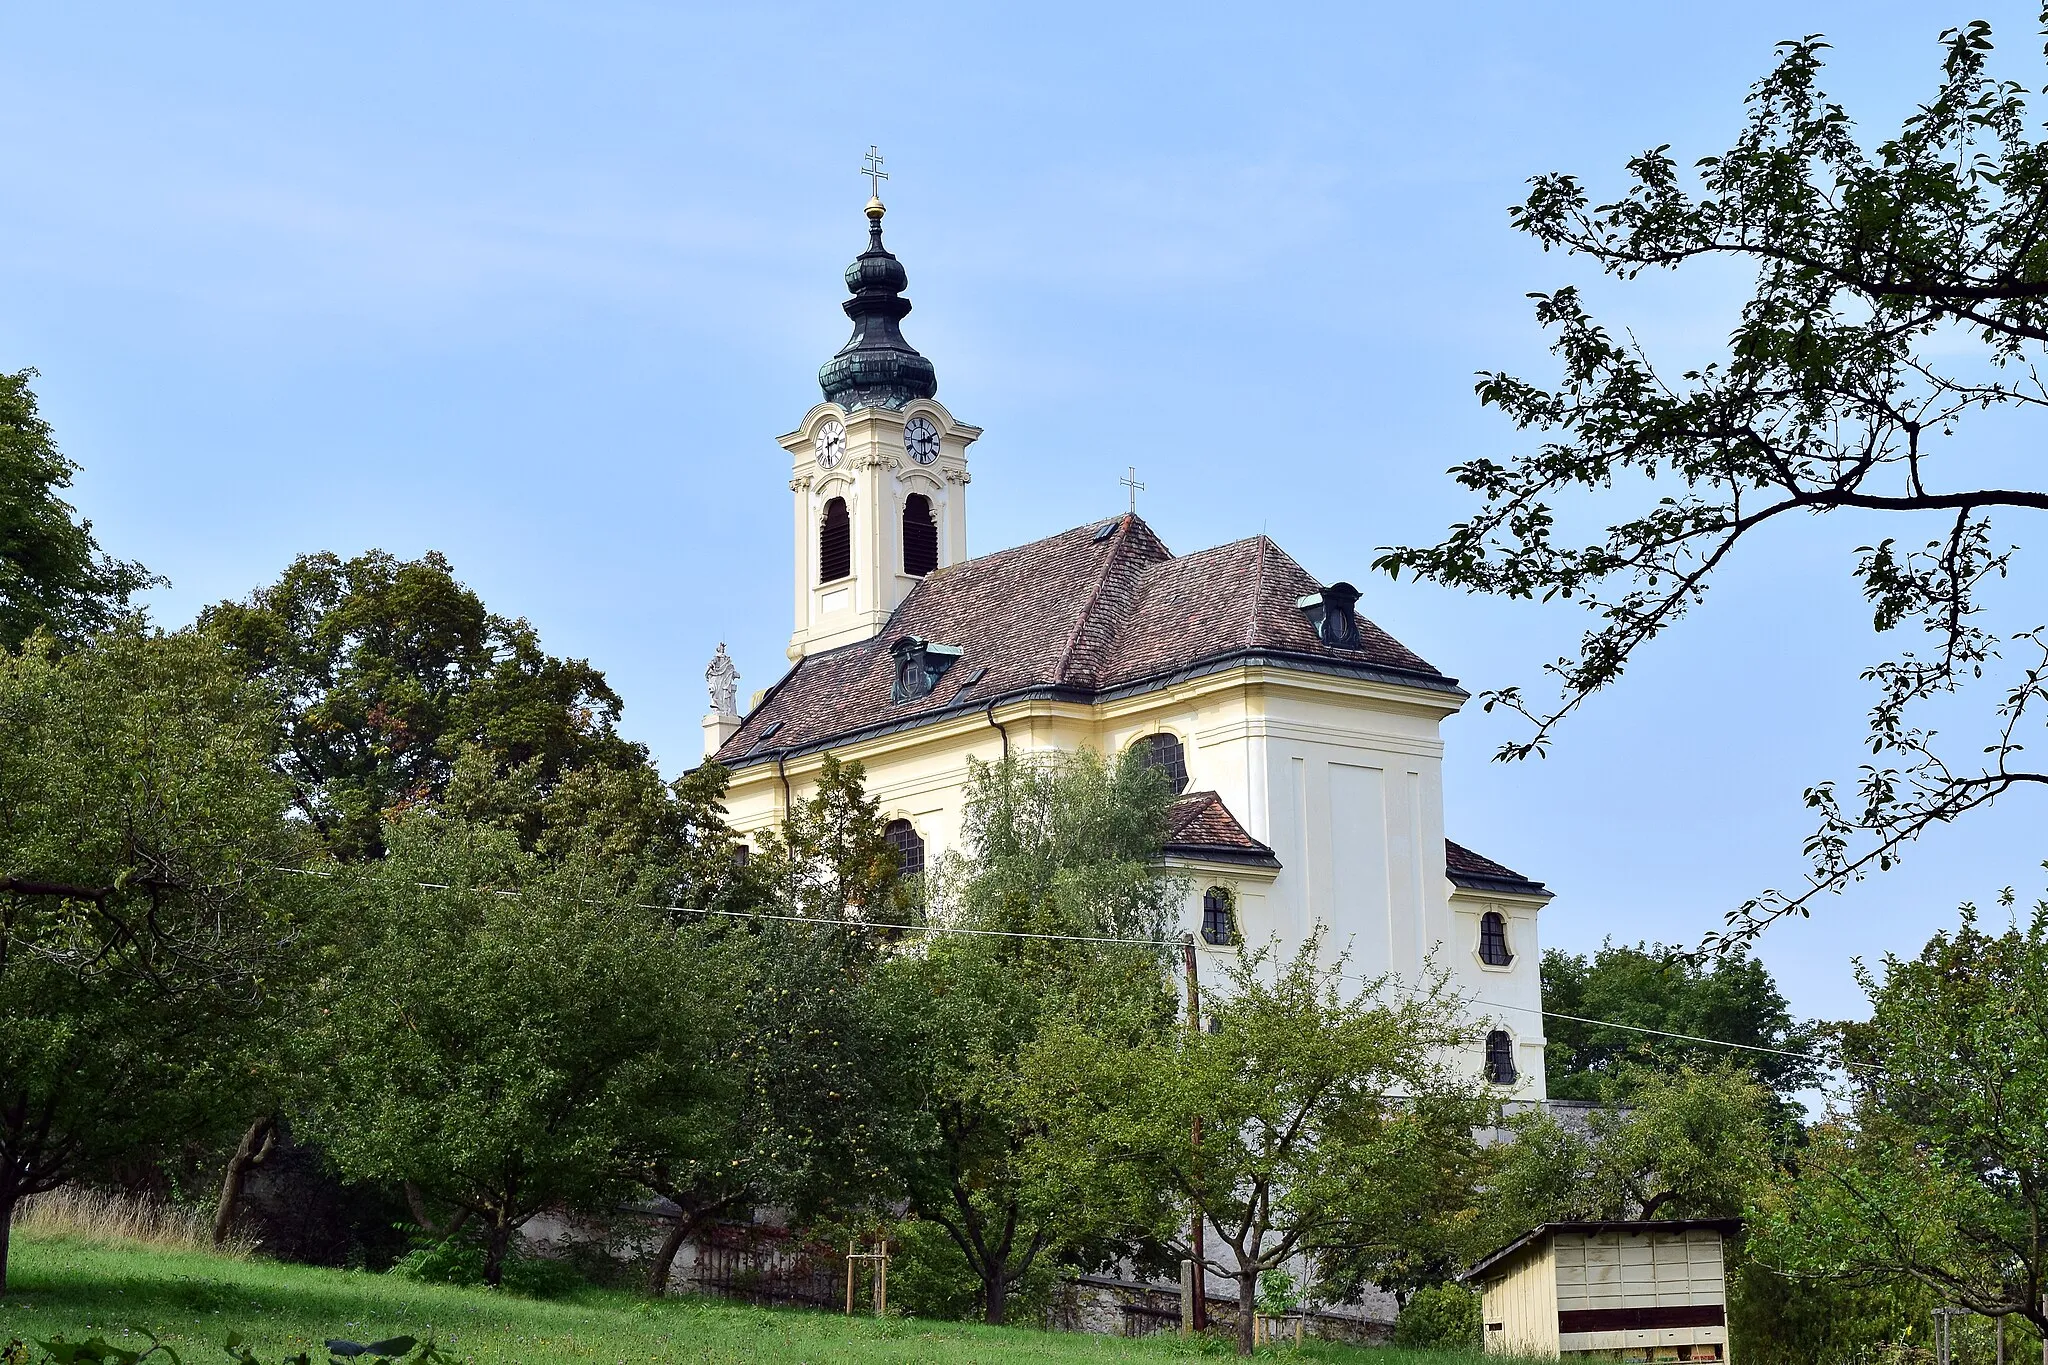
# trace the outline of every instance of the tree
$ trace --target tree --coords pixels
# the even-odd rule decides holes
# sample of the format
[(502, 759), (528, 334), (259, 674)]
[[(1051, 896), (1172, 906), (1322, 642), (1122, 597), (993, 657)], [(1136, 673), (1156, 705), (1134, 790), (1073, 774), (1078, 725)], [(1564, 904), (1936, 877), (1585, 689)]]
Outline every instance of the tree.
[(60, 453), (49, 423), (41, 417), (30, 382), (38, 372), (25, 369), (0, 375), (0, 650), (16, 650), (38, 629), (64, 641), (79, 641), (113, 625), (125, 611), (132, 595), (161, 582), (137, 564), (111, 559), (99, 549), (89, 521), (80, 521), (58, 493), (69, 486), (78, 467)]
[(492, 777), (519, 774), (531, 800), (527, 809), (494, 811), (532, 846), (548, 818), (538, 805), (570, 773), (643, 769), (647, 751), (616, 734), (622, 702), (589, 662), (548, 656), (530, 624), (491, 613), (437, 552), (409, 562), (375, 550), (346, 561), (327, 553), (302, 556), (273, 584), (239, 603), (218, 603), (201, 614), (200, 627), (223, 641), (250, 676), (270, 685), (282, 701), (285, 721), (279, 764), (296, 785), (298, 809), (345, 861), (380, 856), (384, 815), (445, 796), (465, 747), (478, 752)]
[(344, 877), (351, 929), (309, 1002), (325, 1054), (326, 1089), (308, 1124), (347, 1176), (398, 1183), (481, 1227), (486, 1283), (499, 1284), (512, 1237), (536, 1212), (557, 1205), (604, 1211), (632, 1190), (640, 1173), (680, 1151), (704, 1152), (722, 1132), (730, 1082), (717, 1064), (727, 1033), (726, 956), (708, 935), (673, 925), (659, 912), (588, 893), (602, 879), (542, 863), (507, 833), (421, 813), (388, 826), (391, 856)]
[(878, 801), (865, 793), (862, 767), (828, 758), (812, 796), (794, 807), (742, 871), (729, 873), (719, 905), (783, 917), (759, 920), (710, 918), (704, 927), (733, 962), (732, 987), (725, 999), (730, 1031), (718, 1058), (729, 1088), (723, 1108), (704, 1110), (716, 1140), (654, 1153), (640, 1177), (674, 1211), (651, 1270), (651, 1288), (662, 1293), (683, 1244), (709, 1219), (770, 1199), (803, 1220), (868, 1212), (900, 1188), (897, 1175), (909, 1143), (908, 1076), (919, 1060), (908, 1052), (883, 973), (888, 955), (915, 908), (885, 837)]
[[(1763, 892), (1729, 913), (1725, 938), (1748, 941), (1770, 922), (1897, 860), (1917, 837), (2014, 791), (2048, 784), (2023, 750), (2048, 698), (2048, 634), (2031, 618), (1994, 626), (1982, 589), (2007, 572), (2015, 552), (1994, 534), (1995, 514), (2048, 509), (2048, 487), (2012, 486), (1970, 468), (1969, 447), (1943, 443), (1975, 416), (2000, 411), (2026, 418), (2048, 407), (2038, 366), (2048, 335), (2048, 145), (2032, 137), (2026, 89), (1989, 73), (1990, 29), (1980, 22), (1944, 34), (1945, 58), (1934, 98), (1871, 150), (1860, 143), (1846, 113), (1817, 86), (1825, 44), (1816, 36), (1780, 44), (1778, 66), (1751, 90), (1746, 128), (1726, 154), (1697, 161), (1689, 181), (1666, 146), (1632, 159), (1627, 190), (1599, 204), (1573, 175), (1542, 174), (1512, 216), (1519, 230), (1623, 279), (1721, 257), (1756, 273), (1723, 359), (1675, 375), (1595, 321), (1574, 287), (1535, 296), (1538, 322), (1553, 332), (1564, 375), (1549, 389), (1499, 372), (1480, 376), (1478, 397), (1545, 441), (1506, 462), (1476, 458), (1450, 471), (1483, 505), (1436, 546), (1387, 549), (1376, 565), (1474, 592), (1577, 600), (1597, 618), (1575, 655), (1548, 665), (1561, 694), (1543, 705), (1508, 687), (1485, 699), (1527, 717), (1533, 730), (1502, 748), (1504, 759), (1543, 753), (1561, 722), (1681, 619), (1747, 544), (1823, 516), (1853, 516), (1871, 527), (1852, 569), (1880, 634), (1915, 626), (1926, 648), (1902, 647), (1864, 671), (1877, 693), (1868, 719), (1871, 759), (1849, 793), (1824, 780), (1806, 792), (1817, 819), (1805, 886)], [(1585, 511), (1608, 522), (1604, 537), (1576, 545), (1561, 531)], [(1990, 688), (1973, 725), (1945, 697)]]
[(4, 1288), (7, 1228), (17, 1201), (145, 1151), (209, 1136), (237, 1117), (246, 1042), (279, 1009), (303, 922), (295, 910), (310, 888), (280, 870), (297, 865), (302, 842), (286, 824), (287, 789), (269, 765), (276, 720), (262, 689), (243, 680), (210, 640), (193, 634), (152, 635), (131, 624), (58, 653), (47, 636), (33, 637), (21, 654), (0, 654), (0, 1288)]
[(1588, 1112), (1582, 1126), (1569, 1125), (1541, 1109), (1514, 1119), (1515, 1140), (1500, 1152), (1491, 1180), (1492, 1239), (1499, 1244), (1545, 1221), (1740, 1217), (1756, 1192), (1771, 1178), (1782, 1136), (1775, 1095), (1745, 1067), (1723, 1059), (1709, 1069), (1683, 1065), (1674, 1071), (1648, 1070), (1626, 1077), (1613, 1093), (1626, 1093), (1626, 1104), (1610, 1104)]
[[(932, 889), (935, 924), (972, 933), (939, 934), (889, 967), (887, 989), (915, 1065), (905, 1077), (919, 1126), (903, 1174), (910, 1210), (945, 1231), (980, 1286), (980, 1308), (990, 1324), (1006, 1321), (1011, 1293), (1047, 1258), (1086, 1255), (1112, 1221), (1089, 1185), (1036, 1150), (1042, 1124), (1033, 1089), (1043, 1065), (1029, 1056), (1049, 1029), (1076, 1030), (1106, 1047), (1138, 1046), (1170, 1029), (1175, 1011), (1159, 943), (1183, 893), (1153, 865), (1165, 833), (1169, 794), (1162, 780), (1133, 756), (1112, 763), (1087, 750), (976, 765), (971, 775), (962, 856), (940, 865)], [(1076, 941), (1063, 935), (1128, 942)]]
[[(1741, 1065), (1791, 1107), (1793, 1094), (1818, 1084), (1819, 1062), (1812, 1060), (1816, 1029), (1795, 1023), (1785, 1000), (1764, 964), (1739, 951), (1704, 959), (1660, 945), (1616, 945), (1609, 942), (1590, 958), (1553, 948), (1544, 952), (1540, 971), (1547, 1018), (1546, 1077), (1551, 1099), (1628, 1101), (1640, 1078), (1686, 1066), (1711, 1071), (1727, 1060)], [(1664, 1036), (1671, 1034), (1736, 1043), (1764, 1051), (1734, 1051), (1709, 1043)], [(1588, 1020), (1603, 1020), (1656, 1034), (1602, 1026)]]
[[(1068, 1078), (1048, 1145), (1099, 1153), (1096, 1159), (1129, 1171), (1136, 1188), (1163, 1191), (1197, 1210), (1212, 1233), (1209, 1266), (1237, 1282), (1239, 1354), (1250, 1354), (1259, 1277), (1306, 1253), (1325, 1264), (1324, 1287), (1341, 1289), (1382, 1272), (1399, 1273), (1416, 1250), (1435, 1251), (1456, 1241), (1446, 1228), (1472, 1218), (1483, 1163), (1476, 1132), (1492, 1120), (1496, 1105), (1454, 1059), (1470, 1037), (1461, 1004), (1440, 977), (1413, 994), (1397, 994), (1385, 978), (1346, 995), (1340, 969), (1322, 964), (1320, 939), (1311, 936), (1291, 958), (1275, 961), (1269, 948), (1244, 954), (1211, 1011), (1216, 1031), (1183, 1032), (1130, 1046), (1067, 1027), (1041, 1041), (1041, 1055)], [(1188, 1255), (1175, 1217), (1154, 1229)], [(1203, 1136), (1198, 1148), (1190, 1138), (1197, 1119)]]
[(1769, 1191), (1752, 1237), (1758, 1258), (1796, 1279), (1858, 1284), (1908, 1278), (1979, 1314), (2021, 1317), (2039, 1329), (2048, 1326), (2042, 1295), (2048, 1291), (2048, 1047), (2048, 902), (2000, 934), (1987, 934), (1967, 905), (1956, 931), (1937, 934), (1913, 960), (1886, 955), (1881, 976), (1859, 965), (1859, 979), (1873, 1006), (1869, 1022), (1844, 1027), (1840, 1060), (1852, 1081), (1848, 1107), (1814, 1126), (1792, 1177)]

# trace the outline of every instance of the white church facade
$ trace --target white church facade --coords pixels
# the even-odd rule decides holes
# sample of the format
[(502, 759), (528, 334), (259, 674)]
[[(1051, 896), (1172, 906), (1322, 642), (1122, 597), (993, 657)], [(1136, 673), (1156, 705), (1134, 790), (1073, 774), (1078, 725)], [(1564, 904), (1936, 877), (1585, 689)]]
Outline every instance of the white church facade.
[(847, 271), (852, 338), (820, 373), (824, 396), (779, 443), (790, 459), (794, 608), (789, 671), (741, 714), (722, 645), (711, 669), (713, 709), (704, 719), (706, 755), (730, 769), (729, 816), (741, 836), (767, 831), (810, 792), (827, 755), (860, 762), (890, 821), (890, 836), (912, 871), (960, 839), (970, 760), (1084, 745), (1109, 754), (1140, 744), (1179, 790), (1165, 860), (1191, 887), (1182, 926), (1207, 956), (1201, 975), (1215, 981), (1239, 941), (1277, 939), (1285, 951), (1321, 925), (1328, 952), (1348, 951), (1350, 973), (1417, 979), (1433, 961), (1473, 1003), (1472, 1065), (1519, 1100), (1544, 1098), (1538, 919), (1551, 894), (1538, 883), (1446, 839), (1440, 727), (1469, 697), (1459, 685), (1359, 614), (1355, 587), (1317, 579), (1264, 535), (1178, 556), (1134, 513), (1089, 522), (1023, 546), (967, 557), (968, 451), (980, 434), (937, 402), (935, 369), (901, 337), (906, 272), (882, 244), (883, 205), (869, 202), (869, 244)]

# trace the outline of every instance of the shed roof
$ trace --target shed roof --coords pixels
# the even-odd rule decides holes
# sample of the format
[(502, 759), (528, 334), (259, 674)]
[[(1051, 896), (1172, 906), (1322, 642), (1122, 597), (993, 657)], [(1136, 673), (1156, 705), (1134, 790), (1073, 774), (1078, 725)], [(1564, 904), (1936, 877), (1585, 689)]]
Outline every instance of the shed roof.
[(1681, 1232), (1700, 1229), (1717, 1231), (1725, 1237), (1739, 1232), (1742, 1225), (1740, 1218), (1684, 1219), (1565, 1221), (1541, 1224), (1497, 1250), (1482, 1258), (1458, 1278), (1465, 1281), (1479, 1280), (1490, 1269), (1510, 1259), (1532, 1245), (1557, 1233), (1603, 1233), (1648, 1234)]
[(1471, 890), (1490, 891), (1550, 899), (1554, 895), (1543, 884), (1455, 842), (1446, 840), (1446, 873), (1455, 885)]
[(1169, 813), (1169, 827), (1162, 851), (1168, 855), (1256, 865), (1276, 868), (1281, 865), (1272, 848), (1249, 834), (1214, 791), (1198, 791), (1185, 794), (1175, 801)]

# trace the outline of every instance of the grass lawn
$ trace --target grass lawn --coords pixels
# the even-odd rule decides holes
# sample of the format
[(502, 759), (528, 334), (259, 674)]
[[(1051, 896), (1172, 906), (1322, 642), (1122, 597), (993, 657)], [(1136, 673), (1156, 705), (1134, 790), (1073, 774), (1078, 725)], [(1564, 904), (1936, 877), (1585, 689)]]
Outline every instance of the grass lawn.
[[(318, 1346), (330, 1336), (366, 1341), (397, 1335), (433, 1336), (447, 1349), (476, 1365), (547, 1365), (554, 1362), (915, 1362), (1043, 1362), (1051, 1364), (1181, 1359), (1206, 1352), (1170, 1337), (1139, 1340), (905, 1320), (848, 1319), (824, 1313), (755, 1309), (696, 1299), (647, 1300), (623, 1293), (589, 1291), (567, 1300), (528, 1300), (484, 1291), (418, 1284), (389, 1277), (68, 1238), (17, 1234), (12, 1249), (9, 1290), (0, 1301), (0, 1345), (9, 1337), (81, 1339), (96, 1333), (132, 1349), (152, 1333), (176, 1349), (187, 1365), (225, 1362), (220, 1346), (233, 1331), (250, 1340), (265, 1360)], [(1310, 1345), (1297, 1358), (1368, 1365), (1449, 1365), (1475, 1357)]]

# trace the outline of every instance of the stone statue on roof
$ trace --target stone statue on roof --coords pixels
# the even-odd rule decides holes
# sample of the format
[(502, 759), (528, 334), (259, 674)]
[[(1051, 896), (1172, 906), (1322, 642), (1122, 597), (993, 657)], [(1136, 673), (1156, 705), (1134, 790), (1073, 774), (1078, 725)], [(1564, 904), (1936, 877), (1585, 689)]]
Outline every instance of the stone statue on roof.
[(737, 716), (737, 685), (740, 675), (722, 641), (707, 669), (706, 674), (712, 713), (722, 716)]

